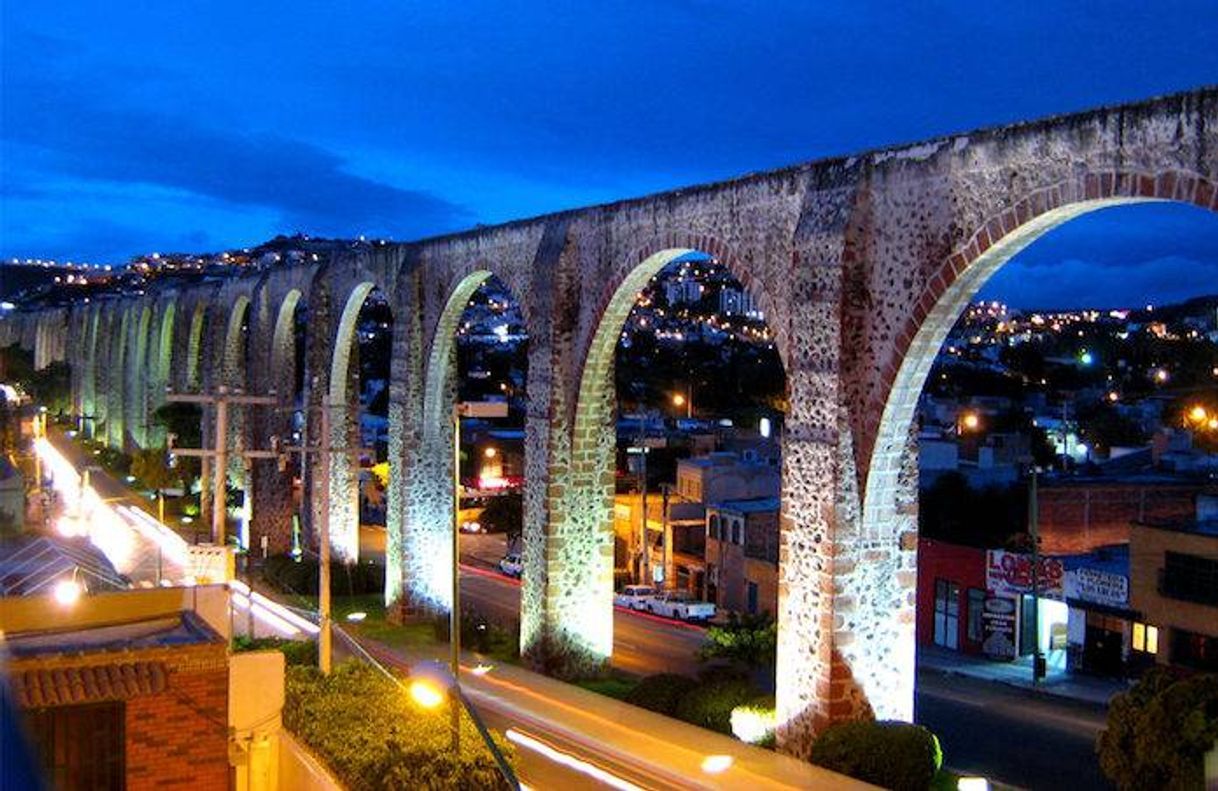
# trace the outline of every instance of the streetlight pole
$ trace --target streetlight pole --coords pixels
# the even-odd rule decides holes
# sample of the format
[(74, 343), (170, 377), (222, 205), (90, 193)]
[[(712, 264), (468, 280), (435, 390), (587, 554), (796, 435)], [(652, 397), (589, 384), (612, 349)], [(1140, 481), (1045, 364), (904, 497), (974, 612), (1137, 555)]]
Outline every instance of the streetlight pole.
[(326, 495), (319, 515), (319, 588), (318, 593), (319, 613), (318, 662), (321, 673), (326, 676), (330, 673), (332, 664), (331, 576), (330, 562), (331, 558), (329, 506), (329, 485), (331, 461), (329, 444), (331, 440), (330, 411), (331, 404), (327, 396), (323, 401), (320, 418), (322, 473), (322, 482), (326, 489)]
[(460, 422), (462, 416), (486, 418), (506, 417), (508, 413), (507, 402), (486, 401), (482, 402), (456, 402), (452, 414), (453, 439), (452, 562), (452, 583), (450, 613), (450, 670), (453, 680), (451, 693), (452, 699), (452, 747), (455, 757), (459, 756), (460, 740), (459, 734), (461, 701), (459, 660), (461, 647), (460, 613), (459, 560), (460, 526), (460, 442), (461, 431)]
[(650, 564), (648, 539), (647, 535), (648, 503), (647, 459), (648, 451), (646, 440), (646, 415), (640, 410), (640, 435), (639, 446), (640, 470), (640, 509), (641, 513), (640, 526), (640, 561), (639, 570), (640, 578), (638, 582), (649, 585), (649, 568)]

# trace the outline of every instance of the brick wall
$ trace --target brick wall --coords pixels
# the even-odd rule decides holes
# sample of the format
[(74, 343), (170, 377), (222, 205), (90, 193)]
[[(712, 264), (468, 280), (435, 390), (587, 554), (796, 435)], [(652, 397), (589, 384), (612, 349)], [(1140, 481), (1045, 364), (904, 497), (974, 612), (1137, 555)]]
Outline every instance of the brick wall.
[(1042, 486), (1039, 493), (1041, 548), (1045, 554), (1071, 554), (1088, 552), (1100, 546), (1129, 542), (1130, 524), (1134, 521), (1189, 519), (1194, 516), (1196, 496), (1201, 487), (1194, 485), (1076, 485), (1065, 486)]
[(127, 788), (131, 791), (150, 789), (190, 789), (194, 791), (226, 791), (229, 787), (227, 732), (227, 700), (228, 674), (226, 648), (223, 644), (208, 644), (147, 653), (149, 658), (165, 661), (169, 673), (167, 690), (162, 694), (131, 698), (126, 706)]

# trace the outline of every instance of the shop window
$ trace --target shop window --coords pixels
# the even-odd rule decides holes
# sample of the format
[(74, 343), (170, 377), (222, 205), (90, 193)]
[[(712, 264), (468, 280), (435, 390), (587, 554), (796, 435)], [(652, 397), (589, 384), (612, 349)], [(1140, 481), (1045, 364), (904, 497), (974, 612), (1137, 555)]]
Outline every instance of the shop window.
[(969, 641), (980, 643), (984, 641), (983, 622), (984, 603), (986, 598), (986, 591), (974, 588), (970, 588), (967, 593), (968, 599), (967, 624), (967, 637)]
[(1158, 627), (1138, 622), (1134, 622), (1132, 629), (1132, 649), (1137, 652), (1153, 655), (1157, 654), (1158, 648)]
[(709, 537), (715, 539), (720, 539), (720, 517), (717, 515), (712, 515), (709, 519)]
[(953, 649), (958, 648), (959, 621), (959, 586), (953, 582), (943, 579), (935, 579), (934, 644)]

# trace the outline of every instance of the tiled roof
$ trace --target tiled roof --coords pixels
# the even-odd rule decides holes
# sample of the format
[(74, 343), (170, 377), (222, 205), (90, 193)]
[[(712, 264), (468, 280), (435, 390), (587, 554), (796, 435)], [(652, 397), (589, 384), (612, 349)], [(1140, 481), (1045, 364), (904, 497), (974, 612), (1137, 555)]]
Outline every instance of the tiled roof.
[(128, 663), (51, 669), (36, 669), (12, 672), (10, 681), (14, 695), (19, 706), (23, 708), (36, 708), (123, 699), (159, 693), (166, 689), (166, 670), (162, 662), (134, 662)]

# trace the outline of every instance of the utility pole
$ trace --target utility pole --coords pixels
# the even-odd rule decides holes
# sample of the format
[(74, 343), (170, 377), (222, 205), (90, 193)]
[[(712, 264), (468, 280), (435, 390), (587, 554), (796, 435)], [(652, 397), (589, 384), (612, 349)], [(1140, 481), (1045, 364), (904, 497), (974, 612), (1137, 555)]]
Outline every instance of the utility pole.
[[(167, 394), (166, 401), (173, 403), (190, 403), (214, 405), (216, 410), (215, 425), (216, 429), (213, 449), (183, 449), (171, 448), (174, 454), (212, 460), (214, 465), (214, 475), (212, 511), (212, 539), (215, 545), (226, 546), (226, 503), (228, 451), (228, 404), (251, 405), (274, 405), (280, 403), (275, 395), (262, 396), (230, 394), (227, 387), (220, 385), (215, 394)], [(242, 452), (245, 458), (277, 458), (279, 454), (275, 451), (247, 451)]]
[(300, 452), (302, 481), (307, 469), (307, 454), (316, 453), (321, 455), (322, 467), (320, 477), (323, 486), (327, 487), (325, 499), (318, 518), (318, 561), (319, 565), (318, 592), (319, 628), (318, 645), (318, 668), (324, 674), (329, 674), (332, 667), (331, 573), (330, 569), (331, 553), (328, 489), (332, 454), (337, 453), (347, 454), (373, 452), (372, 448), (331, 446), (331, 410), (335, 408), (347, 409), (347, 404), (332, 404), (327, 395), (320, 406), (320, 441), (314, 445), (308, 445), (307, 418), (305, 422), (305, 432), (302, 444), (280, 446), (277, 436), (271, 440), (276, 449), (273, 455), (278, 458), (281, 471), (286, 468), (288, 454)]
[(649, 548), (647, 532), (648, 513), (647, 509), (648, 499), (647, 459), (648, 451), (646, 440), (646, 416), (640, 409), (639, 426), (640, 431), (639, 438), (640, 480), (640, 557), (638, 582), (644, 584), (650, 584), (649, 575)]
[(1032, 627), (1034, 638), (1033, 665), (1033, 683), (1036, 683), (1045, 676), (1045, 661), (1040, 648), (1039, 619), (1039, 565), (1040, 561), (1039, 546), (1038, 511), (1038, 470), (1034, 463), (1030, 469), (1028, 507), (1028, 530), (1031, 542)]
[(662, 512), (661, 516), (663, 539), (663, 554), (662, 558), (663, 568), (663, 590), (671, 590), (670, 570), (672, 563), (672, 539), (669, 516), (671, 485), (665, 482), (662, 486)]

